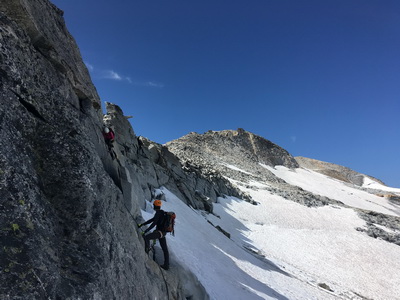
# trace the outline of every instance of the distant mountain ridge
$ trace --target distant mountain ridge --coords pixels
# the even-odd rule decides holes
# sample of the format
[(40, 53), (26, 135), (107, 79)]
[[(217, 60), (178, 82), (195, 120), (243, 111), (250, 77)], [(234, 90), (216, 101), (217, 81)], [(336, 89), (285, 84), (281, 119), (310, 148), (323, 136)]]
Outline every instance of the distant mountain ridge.
[(314, 159), (304, 157), (300, 156), (294, 157), (299, 165), (299, 166), (316, 171), (322, 174), (350, 183), (354, 184), (358, 186), (362, 186), (364, 182), (364, 178), (366, 177), (383, 185), (386, 185), (381, 181), (371, 176), (360, 173), (343, 166)]

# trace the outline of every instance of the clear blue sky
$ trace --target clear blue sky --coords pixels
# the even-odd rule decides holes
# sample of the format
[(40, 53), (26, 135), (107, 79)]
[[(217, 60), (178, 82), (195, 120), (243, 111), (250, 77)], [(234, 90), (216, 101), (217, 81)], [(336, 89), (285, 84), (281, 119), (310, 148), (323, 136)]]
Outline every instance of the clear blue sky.
[(76, 39), (102, 101), (108, 101), (119, 105), (126, 115), (134, 116), (131, 122), (136, 133), (159, 143), (165, 143), (193, 131), (201, 133), (206, 131), (243, 128), (268, 139), (289, 151), (293, 156), (303, 156), (343, 165), (360, 172), (376, 177), (391, 186), (400, 188), (400, 1), (394, 0), (182, 0), (51, 0), (62, 9), (69, 30)]

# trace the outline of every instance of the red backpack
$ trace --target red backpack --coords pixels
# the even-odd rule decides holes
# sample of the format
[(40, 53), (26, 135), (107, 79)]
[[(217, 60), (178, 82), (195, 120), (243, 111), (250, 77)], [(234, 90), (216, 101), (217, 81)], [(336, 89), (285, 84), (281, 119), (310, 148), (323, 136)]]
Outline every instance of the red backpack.
[(167, 232), (171, 232), (174, 236), (174, 228), (176, 216), (177, 215), (173, 212), (164, 212), (164, 216), (163, 220), (162, 225), (163, 230), (161, 231)]

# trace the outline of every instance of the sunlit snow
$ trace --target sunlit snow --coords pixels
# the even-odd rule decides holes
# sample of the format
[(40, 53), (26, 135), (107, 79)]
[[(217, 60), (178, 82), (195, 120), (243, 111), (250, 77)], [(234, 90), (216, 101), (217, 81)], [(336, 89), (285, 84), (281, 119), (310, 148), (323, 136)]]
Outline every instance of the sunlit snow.
[(308, 191), (340, 201), (350, 206), (396, 216), (400, 216), (400, 206), (383, 197), (380, 197), (355, 188), (345, 184), (339, 180), (334, 179), (327, 176), (311, 170), (301, 168), (295, 169), (289, 169), (283, 166), (277, 166), (274, 168), (260, 164), (280, 178), (281, 178), (290, 184), (298, 186)]
[(400, 189), (398, 188), (386, 187), (388, 186), (383, 185), (380, 183), (369, 178), (364, 176), (363, 180), (363, 184), (362, 186), (366, 188), (376, 189), (390, 192), (399, 193), (400, 193)]

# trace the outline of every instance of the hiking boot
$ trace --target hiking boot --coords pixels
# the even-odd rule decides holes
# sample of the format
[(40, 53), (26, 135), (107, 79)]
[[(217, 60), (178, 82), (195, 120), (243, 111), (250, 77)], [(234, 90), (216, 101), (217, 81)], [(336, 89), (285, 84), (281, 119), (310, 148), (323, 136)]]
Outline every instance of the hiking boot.
[(167, 270), (169, 269), (169, 266), (164, 264), (160, 266), (162, 269)]

